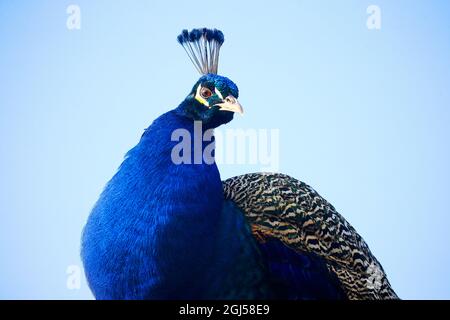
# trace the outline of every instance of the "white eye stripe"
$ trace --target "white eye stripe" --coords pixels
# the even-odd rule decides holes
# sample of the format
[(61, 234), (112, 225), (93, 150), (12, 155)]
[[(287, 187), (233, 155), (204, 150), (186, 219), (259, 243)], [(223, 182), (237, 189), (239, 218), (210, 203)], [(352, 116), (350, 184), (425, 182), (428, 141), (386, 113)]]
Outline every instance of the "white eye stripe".
[(223, 96), (220, 91), (216, 88), (215, 87), (215, 92), (220, 98), (221, 99), (223, 100)]
[(202, 87), (201, 84), (197, 87), (195, 99), (204, 105), (208, 107), (209, 107), (209, 102), (201, 96), (200, 92)]
[[(206, 99), (201, 96), (201, 92), (202, 86), (203, 85), (199, 84), (196, 91), (195, 99), (204, 105), (208, 107), (209, 107), (209, 103)], [(222, 94), (216, 87), (214, 90), (216, 94), (219, 98), (223, 100), (224, 99)]]

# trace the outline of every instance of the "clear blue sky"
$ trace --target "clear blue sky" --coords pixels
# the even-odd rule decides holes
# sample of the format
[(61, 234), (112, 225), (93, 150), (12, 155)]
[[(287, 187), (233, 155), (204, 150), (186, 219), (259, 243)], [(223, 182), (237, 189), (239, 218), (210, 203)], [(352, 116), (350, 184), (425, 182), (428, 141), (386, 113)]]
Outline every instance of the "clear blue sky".
[[(68, 265), (80, 265), (79, 242), (81, 229), (104, 184), (114, 173), (126, 151), (136, 144), (143, 130), (160, 114), (176, 106), (186, 95), (198, 77), (175, 38), (181, 29), (208, 26), (222, 29), (226, 37), (221, 56), (220, 72), (234, 80), (240, 88), (240, 100), (246, 111), (245, 117), (237, 117), (228, 127), (280, 129), (280, 170), (310, 184), (339, 210), (365, 239), (384, 267), (393, 286), (401, 298), (450, 298), (450, 216), (448, 201), (450, 193), (450, 21), (450, 4), (446, 1), (355, 1), (221, 1), (214, 5), (201, 1), (0, 1), (0, 298), (92, 298), (84, 279), (79, 290), (69, 290), (66, 285)], [(73, 3), (81, 8), (81, 30), (68, 30), (66, 7)], [(366, 8), (373, 3), (381, 9), (381, 30), (368, 30)], [(222, 178), (260, 169), (251, 165), (222, 165)]]

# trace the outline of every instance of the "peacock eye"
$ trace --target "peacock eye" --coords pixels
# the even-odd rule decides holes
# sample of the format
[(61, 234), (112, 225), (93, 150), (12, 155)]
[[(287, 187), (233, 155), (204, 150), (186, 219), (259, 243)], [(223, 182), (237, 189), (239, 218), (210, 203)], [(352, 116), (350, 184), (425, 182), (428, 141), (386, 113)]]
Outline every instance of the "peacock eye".
[(211, 97), (212, 95), (212, 91), (209, 89), (205, 87), (202, 87), (200, 93), (203, 98), (207, 99)]

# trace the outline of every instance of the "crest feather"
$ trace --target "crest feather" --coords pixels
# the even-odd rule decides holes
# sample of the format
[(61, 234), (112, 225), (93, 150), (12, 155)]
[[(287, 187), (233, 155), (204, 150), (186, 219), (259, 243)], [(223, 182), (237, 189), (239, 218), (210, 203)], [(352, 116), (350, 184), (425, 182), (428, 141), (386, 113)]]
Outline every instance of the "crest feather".
[(217, 74), (218, 70), (219, 55), (220, 49), (224, 41), (224, 35), (220, 30), (214, 29), (203, 28), (199, 29), (194, 29), (189, 32), (188, 30), (184, 29), (177, 38), (178, 42), (182, 45), (190, 59), (200, 74)]

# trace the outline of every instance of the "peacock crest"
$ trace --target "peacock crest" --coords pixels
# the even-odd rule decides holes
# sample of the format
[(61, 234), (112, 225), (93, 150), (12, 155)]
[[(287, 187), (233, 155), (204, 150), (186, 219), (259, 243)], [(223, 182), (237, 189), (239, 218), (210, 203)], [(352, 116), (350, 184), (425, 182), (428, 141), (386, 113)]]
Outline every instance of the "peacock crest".
[(219, 55), (220, 49), (224, 41), (224, 36), (221, 30), (204, 28), (197, 29), (193, 29), (192, 31), (184, 30), (182, 32), (177, 38), (178, 42), (182, 45), (190, 59), (199, 73), (203, 75), (208, 74), (217, 74), (218, 70)]

